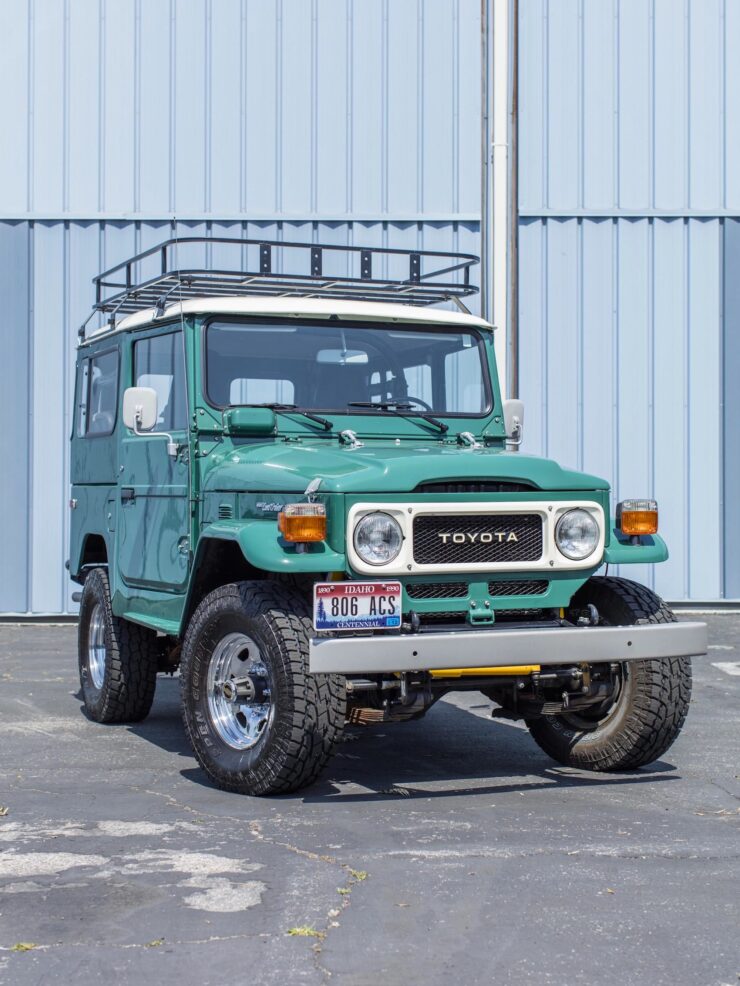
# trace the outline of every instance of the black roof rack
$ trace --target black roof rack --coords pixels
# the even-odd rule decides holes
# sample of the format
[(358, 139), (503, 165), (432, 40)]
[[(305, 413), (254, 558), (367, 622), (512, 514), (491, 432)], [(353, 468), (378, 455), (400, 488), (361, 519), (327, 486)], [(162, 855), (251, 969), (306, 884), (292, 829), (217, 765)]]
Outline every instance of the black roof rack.
[[(427, 305), (475, 294), (479, 288), (470, 283), (470, 268), (480, 260), (476, 255), (448, 252), (214, 237), (183, 237), (169, 239), (124, 261), (93, 278), (96, 293), (93, 311), (110, 313), (111, 318), (153, 307), (162, 311), (167, 304), (198, 297), (253, 296), (278, 296), (327, 297)], [(220, 262), (232, 251), (237, 262), (232, 269), (218, 269), (212, 262), (216, 253)], [(297, 250), (307, 261), (300, 272), (288, 268)], [(196, 263), (184, 264), (190, 254)]]

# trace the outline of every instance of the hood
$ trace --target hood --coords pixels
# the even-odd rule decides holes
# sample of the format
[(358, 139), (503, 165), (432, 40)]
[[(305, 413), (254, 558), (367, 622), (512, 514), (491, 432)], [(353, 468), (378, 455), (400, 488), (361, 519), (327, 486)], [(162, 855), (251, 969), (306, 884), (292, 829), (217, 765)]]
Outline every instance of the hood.
[(475, 449), (449, 445), (406, 443), (402, 444), (369, 442), (359, 449), (324, 443), (252, 443), (239, 445), (224, 455), (214, 451), (209, 457), (210, 467), (203, 483), (203, 491), (240, 490), (252, 492), (303, 493), (309, 482), (319, 476), (322, 480), (320, 493), (409, 493), (422, 483), (439, 481), (492, 480), (528, 483), (539, 489), (552, 491), (604, 490), (609, 488), (605, 480), (586, 474), (561, 468), (555, 461), (494, 448)]

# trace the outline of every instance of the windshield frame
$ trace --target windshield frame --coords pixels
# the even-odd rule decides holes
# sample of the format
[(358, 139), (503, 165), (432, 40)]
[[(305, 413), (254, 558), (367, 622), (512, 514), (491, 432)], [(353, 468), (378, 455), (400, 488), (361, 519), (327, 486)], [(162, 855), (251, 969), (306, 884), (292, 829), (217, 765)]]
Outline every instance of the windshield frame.
[[(382, 409), (349, 407), (343, 409), (297, 405), (294, 412), (308, 411), (338, 417), (394, 417), (398, 418), (415, 417), (421, 414), (431, 414), (442, 419), (481, 420), (489, 418), (493, 413), (496, 406), (495, 396), (486, 344), (480, 327), (472, 325), (458, 326), (452, 323), (406, 322), (388, 322), (374, 319), (318, 318), (313, 316), (231, 315), (212, 313), (203, 318), (201, 325), (202, 390), (204, 399), (212, 409), (223, 412), (232, 408), (256, 406), (252, 404), (220, 404), (209, 395), (208, 348), (208, 331), (213, 322), (243, 325), (258, 325), (273, 324), (277, 327), (295, 325), (336, 327), (338, 323), (353, 329), (378, 329), (392, 331), (415, 331), (438, 334), (468, 334), (474, 339), (481, 363), (482, 381), (486, 404), (483, 411), (475, 413), (428, 410), (422, 406), (408, 410), (390, 412)], [(298, 322), (299, 317), (306, 318), (306, 323)]]

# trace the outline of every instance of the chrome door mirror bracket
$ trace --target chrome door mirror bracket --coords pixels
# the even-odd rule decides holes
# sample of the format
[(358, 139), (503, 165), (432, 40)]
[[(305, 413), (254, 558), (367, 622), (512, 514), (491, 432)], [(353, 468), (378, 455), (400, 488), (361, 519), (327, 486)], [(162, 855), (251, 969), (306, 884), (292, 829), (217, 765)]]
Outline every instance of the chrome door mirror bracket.
[(523, 440), (524, 406), (523, 401), (516, 399), (508, 399), (503, 402), (503, 411), (505, 424), (506, 440), (508, 444), (517, 447), (521, 445)]

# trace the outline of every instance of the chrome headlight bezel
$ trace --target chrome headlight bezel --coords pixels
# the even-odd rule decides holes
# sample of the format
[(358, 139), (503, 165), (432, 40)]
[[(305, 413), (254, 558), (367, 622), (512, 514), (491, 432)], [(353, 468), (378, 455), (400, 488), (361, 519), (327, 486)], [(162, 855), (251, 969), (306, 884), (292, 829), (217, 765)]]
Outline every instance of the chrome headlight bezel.
[[(363, 515), (355, 525), (352, 536), (354, 550), (359, 558), (366, 564), (378, 568), (389, 565), (397, 559), (403, 546), (404, 536), (401, 526), (392, 515), (384, 511), (378, 510)], [(380, 520), (387, 524), (387, 528), (391, 533), (394, 550), (385, 557), (380, 559), (369, 557), (364, 552), (359, 537), (363, 529), (372, 523), (376, 523)]]
[[(577, 507), (565, 512), (559, 517), (555, 526), (554, 538), (557, 549), (565, 557), (572, 561), (583, 561), (593, 555), (601, 541), (601, 530), (598, 521), (588, 510)], [(578, 515), (577, 519), (583, 526), (589, 528), (588, 539), (580, 550), (571, 546), (563, 545), (565, 524), (572, 523), (577, 518), (573, 515)]]

